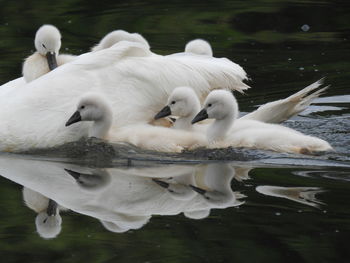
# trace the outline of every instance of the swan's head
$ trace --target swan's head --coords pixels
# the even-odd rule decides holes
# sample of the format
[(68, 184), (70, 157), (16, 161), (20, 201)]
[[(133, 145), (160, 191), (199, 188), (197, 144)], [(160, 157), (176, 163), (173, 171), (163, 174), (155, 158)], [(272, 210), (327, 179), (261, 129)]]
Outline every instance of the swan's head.
[(169, 97), (167, 104), (160, 112), (155, 115), (154, 119), (157, 119), (171, 115), (181, 117), (186, 117), (196, 112), (200, 109), (200, 103), (198, 98), (196, 94), (192, 88), (188, 87), (176, 87), (173, 91)]
[(56, 56), (58, 55), (61, 45), (61, 35), (59, 31), (55, 26), (51, 25), (42, 25), (37, 31), (35, 37), (35, 46), (37, 51), (42, 55), (47, 57), (48, 62), (50, 70), (51, 70), (57, 67)]
[(144, 45), (149, 49), (150, 48), (149, 44), (145, 38), (141, 35), (137, 33), (130, 33), (123, 30), (116, 30), (109, 33), (104, 37), (102, 39), (96, 46), (92, 48), (92, 51), (97, 51), (108, 48), (121, 41), (127, 41), (140, 43)]
[(107, 119), (112, 119), (112, 111), (111, 107), (105, 98), (98, 94), (94, 93), (90, 93), (83, 96), (78, 103), (77, 108), (75, 112), (66, 123), (65, 126), (68, 126), (74, 123), (82, 121), (103, 121)]
[(232, 93), (228, 91), (224, 90), (213, 90), (207, 97), (204, 103), (204, 107), (195, 117), (192, 121), (192, 124), (208, 118), (213, 119), (220, 120), (225, 119), (229, 117), (233, 119), (236, 119), (238, 115), (238, 105), (236, 100)]
[(201, 55), (213, 56), (213, 53), (211, 45), (206, 41), (201, 39), (196, 39), (191, 41), (190, 41), (186, 44), (185, 48), (185, 52), (187, 53), (191, 53)]

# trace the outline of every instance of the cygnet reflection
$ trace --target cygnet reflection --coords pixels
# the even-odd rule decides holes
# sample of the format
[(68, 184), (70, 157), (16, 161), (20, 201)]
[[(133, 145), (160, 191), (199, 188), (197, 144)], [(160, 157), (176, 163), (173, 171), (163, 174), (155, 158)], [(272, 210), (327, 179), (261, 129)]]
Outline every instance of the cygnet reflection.
[[(99, 222), (109, 231), (117, 233), (123, 233), (133, 229), (140, 229), (150, 221), (154, 215), (170, 216), (182, 214), (191, 219), (203, 219), (208, 217), (213, 209), (223, 209), (243, 205), (246, 196), (233, 189), (232, 180), (244, 181), (249, 178), (249, 167), (235, 167), (229, 163), (214, 163), (195, 165), (174, 165), (135, 167), (92, 168), (75, 164), (12, 158), (8, 156), (0, 156), (0, 175), (24, 186), (23, 197), (26, 205), (38, 213), (36, 220), (37, 232), (44, 238), (56, 238), (62, 228), (62, 219), (59, 212), (65, 209), (94, 218)], [(261, 193), (295, 199), (306, 204), (310, 202), (320, 204), (314, 196), (322, 190), (315, 188), (288, 188), (263, 186), (256, 189)]]
[(59, 213), (60, 211), (64, 211), (68, 209), (58, 205), (55, 201), (46, 197), (39, 193), (28, 188), (24, 187), (22, 191), (25, 205), (37, 213), (35, 220), (36, 229), (39, 235), (44, 238), (47, 239), (55, 238), (61, 231), (62, 218)]
[(90, 174), (71, 170), (69, 169), (64, 169), (65, 171), (75, 179), (78, 185), (85, 189), (90, 190), (96, 190), (105, 187), (110, 181), (110, 176), (107, 171), (103, 169), (99, 169)]
[(315, 195), (325, 192), (325, 190), (321, 188), (317, 187), (288, 187), (270, 186), (264, 185), (266, 186), (260, 186), (256, 187), (256, 191), (264, 195), (278, 197), (287, 199), (296, 202), (313, 207), (320, 208), (320, 205), (324, 205), (324, 203), (317, 199)]

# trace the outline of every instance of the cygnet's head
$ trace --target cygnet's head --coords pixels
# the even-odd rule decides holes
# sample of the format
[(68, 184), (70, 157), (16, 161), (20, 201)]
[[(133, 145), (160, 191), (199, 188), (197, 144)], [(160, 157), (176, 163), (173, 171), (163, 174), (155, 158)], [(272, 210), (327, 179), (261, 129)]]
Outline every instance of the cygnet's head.
[(127, 41), (140, 43), (150, 48), (149, 44), (145, 38), (141, 35), (137, 33), (130, 33), (126, 31), (122, 30), (116, 30), (109, 33), (104, 37), (102, 39), (96, 46), (92, 48), (92, 51), (97, 51), (108, 48), (121, 41)]
[(109, 104), (106, 99), (99, 94), (95, 93), (88, 93), (81, 98), (77, 106), (77, 109), (67, 122), (65, 126), (68, 126), (74, 123), (82, 121), (106, 121), (106, 119), (112, 118), (112, 110)]
[(167, 104), (160, 112), (155, 115), (154, 119), (157, 119), (171, 115), (181, 117), (186, 117), (196, 112), (200, 109), (200, 103), (198, 98), (196, 94), (192, 88), (188, 87), (176, 87), (168, 98)]
[(206, 41), (202, 39), (196, 39), (191, 41), (190, 41), (186, 44), (185, 48), (185, 52), (187, 53), (191, 53), (201, 55), (213, 56), (213, 53), (211, 45)]
[(204, 107), (196, 116), (192, 121), (192, 124), (208, 118), (211, 119), (222, 120), (228, 118), (232, 119), (236, 119), (238, 115), (238, 105), (236, 100), (232, 93), (228, 91), (224, 90), (214, 90), (208, 95), (204, 103)]
[(38, 52), (42, 55), (47, 57), (48, 62), (50, 70), (51, 70), (57, 67), (56, 56), (58, 55), (61, 45), (61, 35), (59, 31), (55, 26), (51, 25), (42, 25), (37, 31), (35, 37), (35, 45), (37, 52)]

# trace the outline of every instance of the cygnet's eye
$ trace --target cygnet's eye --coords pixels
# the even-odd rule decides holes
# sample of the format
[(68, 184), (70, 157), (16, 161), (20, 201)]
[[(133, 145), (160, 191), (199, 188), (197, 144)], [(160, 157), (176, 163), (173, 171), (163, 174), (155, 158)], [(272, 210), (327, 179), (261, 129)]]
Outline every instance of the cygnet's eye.
[(211, 107), (212, 106), (211, 102), (209, 105), (208, 103), (208, 107)]
[(85, 107), (83, 104), (80, 108), (80, 109), (84, 109)]
[(177, 101), (172, 101), (171, 103), (173, 106), (176, 102)]
[(42, 45), (46, 50), (46, 47), (43, 43)]

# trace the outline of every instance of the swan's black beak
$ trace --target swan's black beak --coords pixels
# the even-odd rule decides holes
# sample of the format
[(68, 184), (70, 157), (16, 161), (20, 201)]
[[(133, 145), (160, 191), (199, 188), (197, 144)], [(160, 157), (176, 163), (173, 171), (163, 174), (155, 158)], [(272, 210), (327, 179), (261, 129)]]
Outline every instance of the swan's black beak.
[(171, 110), (169, 106), (165, 106), (161, 111), (157, 113), (154, 117), (155, 120), (171, 115)]
[(74, 123), (82, 121), (81, 120), (81, 116), (79, 111), (76, 111), (69, 119), (66, 123), (65, 125), (66, 127)]
[(46, 55), (46, 59), (47, 57), (48, 64), (50, 71), (58, 67), (57, 63), (56, 56), (55, 52), (47, 52)]
[(200, 121), (208, 118), (207, 110), (206, 109), (202, 109), (194, 118), (191, 122), (193, 124)]
[(50, 216), (55, 216), (57, 213), (57, 208), (58, 204), (54, 201), (55, 200), (49, 199), (48, 208), (47, 206), (47, 211), (46, 211), (49, 217)]

